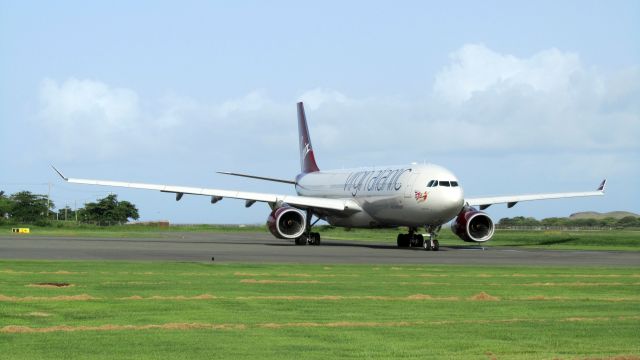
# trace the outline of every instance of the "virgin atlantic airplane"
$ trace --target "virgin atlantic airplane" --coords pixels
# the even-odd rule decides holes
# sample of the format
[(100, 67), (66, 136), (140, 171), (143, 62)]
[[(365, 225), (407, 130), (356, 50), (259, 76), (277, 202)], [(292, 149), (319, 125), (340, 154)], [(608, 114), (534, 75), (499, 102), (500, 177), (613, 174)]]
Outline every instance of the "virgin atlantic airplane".
[[(527, 201), (604, 195), (606, 178), (596, 191), (465, 198), (461, 184), (453, 173), (441, 166), (430, 164), (418, 164), (321, 171), (316, 162), (309, 134), (303, 103), (299, 102), (297, 106), (301, 171), (294, 179), (281, 179), (227, 172), (221, 173), (294, 185), (297, 195), (284, 195), (165, 185), (87, 179), (67, 178), (54, 167), (55, 171), (66, 181), (71, 183), (154, 190), (176, 194), (176, 201), (180, 200), (184, 194), (210, 196), (212, 204), (226, 198), (243, 199), (247, 208), (259, 201), (267, 203), (271, 209), (267, 219), (268, 230), (276, 237), (283, 239), (294, 239), (297, 245), (320, 245), (320, 234), (312, 231), (312, 226), (321, 219), (334, 226), (354, 228), (408, 227), (408, 232), (397, 236), (397, 247), (422, 247), (426, 250), (439, 250), (437, 236), (442, 226), (454, 219), (450, 229), (464, 241), (480, 243), (490, 240), (494, 233), (494, 221), (483, 210), (492, 205), (506, 203), (509, 209), (519, 202)], [(417, 230), (423, 226), (430, 237), (426, 240)], [(317, 219), (312, 223), (314, 215)]]

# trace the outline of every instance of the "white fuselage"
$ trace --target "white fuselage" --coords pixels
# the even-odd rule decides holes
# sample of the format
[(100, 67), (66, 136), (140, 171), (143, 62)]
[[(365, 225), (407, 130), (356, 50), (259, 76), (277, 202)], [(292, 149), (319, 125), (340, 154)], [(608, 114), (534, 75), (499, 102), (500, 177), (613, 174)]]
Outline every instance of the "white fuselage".
[[(302, 174), (298, 177), (296, 188), (298, 195), (303, 196), (353, 200), (364, 210), (350, 214), (327, 211), (321, 214), (330, 225), (349, 227), (379, 227), (408, 226), (413, 227), (442, 225), (452, 219), (462, 210), (464, 203), (463, 191), (456, 177), (448, 170), (440, 166), (429, 164), (421, 165), (414, 164), (410, 165), (323, 171)], [(438, 181), (438, 185), (433, 186), (434, 181)]]

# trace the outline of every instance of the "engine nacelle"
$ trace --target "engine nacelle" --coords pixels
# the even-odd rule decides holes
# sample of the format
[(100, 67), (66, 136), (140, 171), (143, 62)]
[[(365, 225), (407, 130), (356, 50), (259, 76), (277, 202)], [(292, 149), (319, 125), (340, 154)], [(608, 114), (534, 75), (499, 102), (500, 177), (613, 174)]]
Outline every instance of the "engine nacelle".
[(285, 239), (294, 239), (299, 237), (305, 232), (306, 216), (303, 212), (289, 206), (283, 206), (276, 209), (271, 212), (267, 220), (267, 225), (269, 230), (276, 238)]
[(493, 222), (487, 214), (474, 208), (469, 206), (465, 206), (455, 219), (451, 226), (452, 231), (465, 242), (484, 242), (491, 239), (495, 230)]

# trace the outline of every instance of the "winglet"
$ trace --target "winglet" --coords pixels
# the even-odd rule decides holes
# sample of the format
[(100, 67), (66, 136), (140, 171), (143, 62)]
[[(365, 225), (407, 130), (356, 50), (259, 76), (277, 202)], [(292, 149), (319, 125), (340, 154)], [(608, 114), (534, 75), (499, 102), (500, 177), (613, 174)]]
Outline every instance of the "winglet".
[(51, 166), (56, 172), (63, 180), (68, 181), (68, 178), (64, 176), (61, 172), (52, 165)]
[(606, 186), (607, 179), (604, 179), (599, 186), (597, 190), (600, 191), (604, 193)]

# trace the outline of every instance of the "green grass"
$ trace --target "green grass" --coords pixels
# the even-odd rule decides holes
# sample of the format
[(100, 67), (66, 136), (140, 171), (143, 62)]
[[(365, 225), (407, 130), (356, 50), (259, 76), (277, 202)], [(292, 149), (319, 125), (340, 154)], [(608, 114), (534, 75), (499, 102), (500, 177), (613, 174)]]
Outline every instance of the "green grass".
[[(527, 231), (497, 230), (492, 240), (481, 245), (485, 246), (500, 246), (557, 249), (640, 251), (640, 231), (636, 230), (571, 231)], [(269, 233), (265, 226), (255, 225), (242, 226), (236, 225), (205, 225), (171, 226), (166, 228), (150, 225), (128, 225), (104, 227), (89, 225), (61, 224), (63, 225), (45, 227), (29, 226), (32, 234), (23, 236), (54, 236), (77, 237), (97, 237), (101, 238), (116, 237), (122, 238), (173, 237), (176, 233), (189, 232), (193, 233), (250, 232), (258, 232)], [(342, 240), (374, 241), (395, 244), (397, 233), (406, 232), (406, 228), (392, 229), (349, 229), (320, 226), (316, 228), (321, 234), (323, 239)], [(471, 243), (466, 243), (461, 240), (448, 229), (442, 229), (439, 238), (440, 243), (445, 246), (478, 245)], [(6, 236), (11, 234), (11, 226), (0, 226), (0, 236)]]
[[(634, 251), (640, 251), (640, 231), (626, 230), (586, 231), (525, 231), (497, 230), (493, 238), (481, 246), (500, 246), (557, 249), (609, 250)], [(407, 230), (385, 229), (353, 229), (349, 231), (338, 228), (326, 228), (320, 231), (323, 239), (357, 240), (385, 242), (392, 244), (396, 244), (396, 237), (399, 232)], [(442, 229), (439, 236), (439, 243), (446, 246), (475, 245), (481, 244), (466, 243), (461, 240), (448, 229)]]
[[(2, 358), (162, 358), (181, 359), (274, 358), (319, 359), (342, 358), (373, 358), (544, 359), (605, 358), (622, 355), (640, 357), (640, 268), (560, 267), (490, 267), (409, 265), (405, 266), (349, 265), (279, 265), (134, 262), (4, 261), (0, 262), (0, 353)], [(49, 282), (66, 283), (74, 286), (56, 288), (32, 287), (28, 285)], [(85, 295), (74, 301), (59, 296)]]
[(100, 226), (84, 224), (78, 224), (71, 222), (55, 222), (50, 226), (22, 225), (4, 225), (0, 226), (0, 234), (10, 234), (12, 228), (21, 227), (25, 227), (30, 229), (31, 234), (43, 236), (80, 237), (93, 237), (104, 238), (109, 237), (132, 238), (142, 238), (152, 236), (163, 236), (168, 237), (175, 233), (180, 232), (254, 232), (267, 231), (265, 226), (253, 225), (212, 225), (206, 224), (162, 227), (155, 225), (126, 225)]

